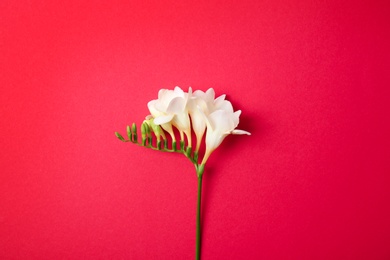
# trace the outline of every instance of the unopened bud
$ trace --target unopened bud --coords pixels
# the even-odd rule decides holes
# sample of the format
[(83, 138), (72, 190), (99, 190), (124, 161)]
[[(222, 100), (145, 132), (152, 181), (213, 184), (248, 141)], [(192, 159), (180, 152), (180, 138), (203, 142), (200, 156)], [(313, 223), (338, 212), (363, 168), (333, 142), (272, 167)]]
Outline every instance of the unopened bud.
[(166, 139), (165, 134), (163, 130), (160, 126), (155, 124), (154, 122), (154, 118), (150, 117), (147, 117), (147, 120), (143, 121), (147, 123), (149, 127), (149, 131), (153, 131), (157, 139), (157, 141), (160, 141), (162, 136), (163, 139)]
[(132, 129), (133, 141), (136, 142), (137, 142), (137, 127), (135, 123), (132, 124)]
[(132, 135), (130, 126), (128, 124), (127, 129), (127, 134), (130, 141), (132, 140)]
[(146, 123), (142, 123), (141, 128), (142, 144), (144, 146), (146, 145), (147, 129), (147, 125)]

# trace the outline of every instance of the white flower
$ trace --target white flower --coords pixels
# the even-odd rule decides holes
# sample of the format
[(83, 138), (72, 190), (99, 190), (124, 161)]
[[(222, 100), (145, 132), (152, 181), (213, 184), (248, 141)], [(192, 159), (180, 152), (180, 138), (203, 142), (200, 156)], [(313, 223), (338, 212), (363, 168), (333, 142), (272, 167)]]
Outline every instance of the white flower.
[(244, 134), (251, 135), (247, 131), (235, 129), (239, 122), (240, 110), (233, 112), (233, 109), (230, 109), (231, 103), (229, 107), (228, 105), (222, 106), (226, 109), (219, 109), (215, 111), (208, 115), (204, 115), (207, 127), (206, 140), (206, 150), (201, 164), (205, 164), (210, 155), (222, 142), (227, 135), (232, 134)]
[[(205, 92), (198, 90), (193, 93), (191, 99), (189, 103), (189, 112), (191, 117), (193, 129), (196, 135), (197, 139), (196, 151), (198, 151), (203, 136), (206, 129), (207, 118), (216, 111), (221, 110), (228, 112), (231, 114), (234, 112), (231, 103), (225, 99), (226, 95), (222, 95), (215, 99), (215, 93), (212, 87)], [(234, 128), (238, 125), (238, 116), (237, 118), (237, 123)]]
[(213, 110), (214, 97), (215, 95), (214, 90), (211, 88), (205, 92), (198, 90), (193, 93), (191, 98), (189, 102), (189, 112), (191, 119), (192, 124), (192, 128), (194, 131), (197, 138), (196, 148), (195, 151), (198, 152), (204, 133), (206, 129), (206, 122), (204, 118), (204, 114), (208, 115), (210, 110)]
[(251, 135), (246, 131), (236, 129), (239, 122), (240, 110), (234, 112), (231, 102), (225, 99), (226, 95), (222, 95), (215, 99), (215, 90), (211, 88), (205, 92), (198, 90), (193, 93), (190, 87), (188, 93), (184, 92), (179, 86), (172, 90), (163, 89), (159, 91), (157, 100), (153, 100), (148, 103), (148, 107), (151, 114), (154, 119), (153, 123), (160, 126), (171, 135), (172, 140), (175, 141), (175, 138), (172, 126), (175, 126), (179, 131), (181, 136), (181, 140), (184, 140), (184, 133), (187, 137), (188, 142), (187, 147), (191, 147), (191, 129), (194, 130), (197, 140), (195, 152), (198, 153), (205, 131), (206, 135), (205, 141), (206, 145), (206, 150), (201, 164), (204, 165), (213, 151), (219, 146), (227, 135), (232, 134), (244, 134)]
[(189, 88), (189, 93), (185, 93), (180, 87), (175, 87), (174, 90), (161, 89), (158, 94), (158, 100), (153, 100), (148, 103), (148, 108), (150, 112), (154, 119), (154, 124), (159, 125), (170, 134), (173, 141), (175, 141), (174, 131), (173, 133), (172, 125), (176, 127), (180, 132), (181, 140), (184, 140), (183, 132), (187, 137), (188, 145), (186, 146), (191, 147), (191, 126), (187, 106), (188, 100), (191, 96), (192, 92), (192, 88)]

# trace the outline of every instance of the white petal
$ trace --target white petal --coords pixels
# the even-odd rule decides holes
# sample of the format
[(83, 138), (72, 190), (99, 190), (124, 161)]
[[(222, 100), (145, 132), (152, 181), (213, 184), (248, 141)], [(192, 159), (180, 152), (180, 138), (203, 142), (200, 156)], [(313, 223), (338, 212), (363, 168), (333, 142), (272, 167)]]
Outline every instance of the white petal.
[(163, 96), (168, 90), (166, 89), (160, 89), (158, 93), (158, 99), (161, 99)]
[(149, 102), (148, 103), (147, 105), (150, 112), (153, 117), (156, 117), (162, 114), (161, 113), (156, 107), (157, 103), (157, 100), (153, 100)]
[(184, 97), (184, 91), (178, 86), (177, 85), (174, 89), (174, 94), (175, 92), (176, 96)]
[(226, 95), (224, 94), (220, 96), (214, 100), (214, 104), (216, 107), (220, 106), (220, 105), (225, 99)]
[(206, 115), (209, 114), (209, 113), (206, 101), (202, 99), (196, 99), (198, 100), (194, 100), (194, 104), (195, 103), (198, 108), (199, 106), (198, 110), (200, 108)]
[(163, 104), (165, 103), (158, 101), (160, 102), (156, 102), (154, 105), (154, 108), (160, 112), (161, 113), (165, 113), (166, 111), (166, 109), (169, 103), (165, 102), (168, 104)]
[(252, 134), (248, 132), (243, 130), (236, 129), (232, 131), (231, 130), (231, 134), (242, 135), (247, 134), (245, 135), (250, 135)]
[(216, 110), (224, 110), (228, 112), (233, 113), (233, 107), (230, 101), (224, 100), (219, 102), (218, 103), (215, 107)]
[(201, 108), (202, 107), (197, 106), (198, 111), (203, 118), (203, 120), (206, 124), (208, 130), (209, 128), (212, 132), (213, 128), (214, 130), (213, 126), (208, 118), (204, 112)]
[(210, 102), (210, 103), (214, 101), (215, 96), (215, 92), (213, 88), (210, 88), (206, 91), (205, 96), (205, 100), (206, 102)]
[(167, 108), (170, 102), (173, 98), (177, 96), (174, 92), (173, 90), (167, 90), (163, 92), (162, 93), (160, 97), (159, 95), (158, 103), (159, 103), (162, 110), (163, 112)]
[(177, 127), (179, 131), (189, 131), (190, 129), (190, 124), (189, 117), (188, 113), (180, 113), (176, 114), (172, 121), (172, 125), (173, 124)]
[(233, 114), (223, 110), (217, 110), (209, 115), (208, 118), (210, 122), (210, 123), (213, 127), (213, 129), (217, 130), (221, 133), (229, 132), (233, 130), (235, 128), (232, 116)]
[(192, 123), (192, 127), (197, 136), (199, 136), (203, 135), (204, 132), (206, 127), (206, 123), (202, 114), (199, 110), (195, 110), (190, 114)]
[(154, 119), (154, 123), (157, 125), (160, 125), (170, 122), (174, 116), (172, 113), (171, 115), (159, 116)]
[(238, 127), (237, 126), (239, 123), (239, 117), (241, 113), (241, 110), (237, 110), (239, 111), (234, 112), (233, 117), (234, 127)]
[(206, 152), (215, 150), (222, 142), (227, 135), (228, 134), (222, 134), (218, 131), (212, 131), (212, 130), (208, 128), (207, 130), (206, 137)]
[(158, 100), (153, 100), (149, 101), (147, 105), (149, 107), (147, 108), (153, 107), (154, 107), (154, 106), (157, 101)]
[(185, 102), (187, 105), (188, 100), (191, 99), (192, 95), (192, 89), (190, 86), (187, 94), (186, 92), (184, 96), (185, 98)]
[(175, 114), (184, 111), (185, 107), (185, 100), (183, 98), (179, 97), (176, 97), (172, 99), (168, 106), (166, 110), (167, 113), (171, 113)]
[(165, 131), (169, 133), (173, 141), (174, 139), (175, 141), (175, 136), (173, 131), (172, 126), (170, 123), (165, 123), (167, 124), (162, 124), (161, 126)]
[(203, 97), (204, 93), (202, 90), (197, 90), (193, 92), (192, 95), (194, 97)]

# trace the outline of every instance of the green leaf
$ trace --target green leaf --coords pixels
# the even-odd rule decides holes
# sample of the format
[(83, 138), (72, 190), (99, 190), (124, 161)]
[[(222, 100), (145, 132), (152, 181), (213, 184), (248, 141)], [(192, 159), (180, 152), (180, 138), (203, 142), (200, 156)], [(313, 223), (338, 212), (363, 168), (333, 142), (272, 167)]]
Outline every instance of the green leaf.
[(116, 137), (120, 140), (124, 142), (126, 142), (126, 141), (123, 137), (122, 135), (117, 132), (115, 132)]

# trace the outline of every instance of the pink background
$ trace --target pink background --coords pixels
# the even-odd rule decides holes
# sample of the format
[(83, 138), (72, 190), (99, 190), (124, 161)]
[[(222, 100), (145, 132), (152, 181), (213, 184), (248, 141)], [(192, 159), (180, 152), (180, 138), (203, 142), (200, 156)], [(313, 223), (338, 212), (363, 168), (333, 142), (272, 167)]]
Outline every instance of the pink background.
[(390, 8), (386, 1), (204, 1), (107, 1), (103, 4), (86, 1), (4, 1), (0, 2), (0, 149), (0, 259), (193, 259), (195, 250), (195, 223), (197, 180), (193, 166), (184, 156), (157, 152), (118, 141), (114, 135), (115, 130), (124, 133), (127, 124), (140, 123), (148, 113), (146, 102), (156, 98), (159, 88), (188, 87), (205, 90), (212, 86), (218, 95), (225, 94), (237, 110), (243, 111), (239, 128), (252, 132), (252, 136), (229, 136), (209, 160), (204, 177), (202, 258), (207, 259), (390, 259), (390, 77), (389, 54)]

